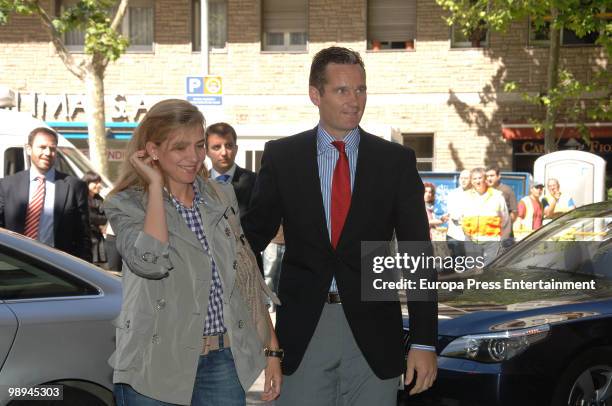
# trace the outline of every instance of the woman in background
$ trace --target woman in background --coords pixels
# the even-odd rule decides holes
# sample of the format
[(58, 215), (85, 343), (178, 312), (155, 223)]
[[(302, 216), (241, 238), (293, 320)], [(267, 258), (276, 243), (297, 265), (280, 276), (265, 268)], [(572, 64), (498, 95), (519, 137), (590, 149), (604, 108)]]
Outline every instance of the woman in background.
[(82, 178), (82, 179), (88, 186), (89, 223), (92, 248), (92, 263), (99, 266), (104, 267), (107, 261), (105, 246), (104, 232), (107, 221), (102, 205), (104, 200), (99, 193), (102, 189), (101, 179), (100, 175), (92, 171), (87, 171)]

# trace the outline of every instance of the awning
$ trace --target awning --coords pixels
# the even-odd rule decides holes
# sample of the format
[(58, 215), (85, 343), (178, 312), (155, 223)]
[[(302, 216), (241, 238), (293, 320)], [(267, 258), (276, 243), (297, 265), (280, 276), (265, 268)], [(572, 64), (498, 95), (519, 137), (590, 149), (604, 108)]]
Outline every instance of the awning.
[[(513, 124), (508, 123), (502, 125), (502, 135), (507, 140), (530, 140), (543, 139), (543, 132), (536, 132), (533, 125), (521, 123)], [(592, 138), (612, 138), (612, 123), (588, 123), (586, 125), (590, 132)], [(582, 135), (579, 130), (577, 124), (573, 123), (561, 123), (556, 125), (556, 136), (563, 138), (580, 138)]]

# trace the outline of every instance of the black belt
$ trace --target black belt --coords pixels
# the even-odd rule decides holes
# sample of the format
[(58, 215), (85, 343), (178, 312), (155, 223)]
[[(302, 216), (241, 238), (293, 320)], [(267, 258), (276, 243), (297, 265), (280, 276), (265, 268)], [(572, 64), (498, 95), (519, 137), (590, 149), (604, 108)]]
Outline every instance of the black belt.
[(337, 292), (328, 292), (326, 299), (326, 302), (329, 304), (338, 304), (342, 303), (342, 301), (339, 293)]

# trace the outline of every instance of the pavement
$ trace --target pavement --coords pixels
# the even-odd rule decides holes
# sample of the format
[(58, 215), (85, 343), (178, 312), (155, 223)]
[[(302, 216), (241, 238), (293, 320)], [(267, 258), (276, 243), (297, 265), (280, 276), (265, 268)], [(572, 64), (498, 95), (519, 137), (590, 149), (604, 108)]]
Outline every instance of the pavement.
[[(250, 406), (251, 405), (264, 406), (273, 406), (275, 402), (265, 402), (261, 400), (261, 394), (263, 393), (264, 383), (264, 374), (262, 370), (262, 373), (249, 390), (246, 395), (246, 404)], [(276, 316), (276, 312), (270, 313), (272, 320), (273, 324), (275, 324)]]

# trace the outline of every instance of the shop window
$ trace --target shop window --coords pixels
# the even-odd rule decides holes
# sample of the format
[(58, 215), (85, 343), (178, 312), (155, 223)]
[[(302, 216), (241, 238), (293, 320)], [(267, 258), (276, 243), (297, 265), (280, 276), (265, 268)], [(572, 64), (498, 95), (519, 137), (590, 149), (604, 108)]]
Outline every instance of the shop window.
[(409, 147), (415, 151), (417, 162), (417, 169), (420, 171), (433, 171), (434, 147), (434, 135), (430, 133), (402, 133), (403, 141), (403, 145)]
[(367, 0), (367, 43), (368, 49), (376, 51), (383, 49), (414, 49), (414, 43), (416, 36), (416, 0)]
[(265, 51), (305, 51), (307, 48), (307, 0), (263, 0), (263, 18), (262, 49)]
[[(227, 40), (227, 0), (208, 0), (208, 41), (210, 50), (222, 50), (226, 48)], [(191, 32), (192, 38), (192, 51), (201, 51), (201, 0), (192, 0), (192, 28)]]

